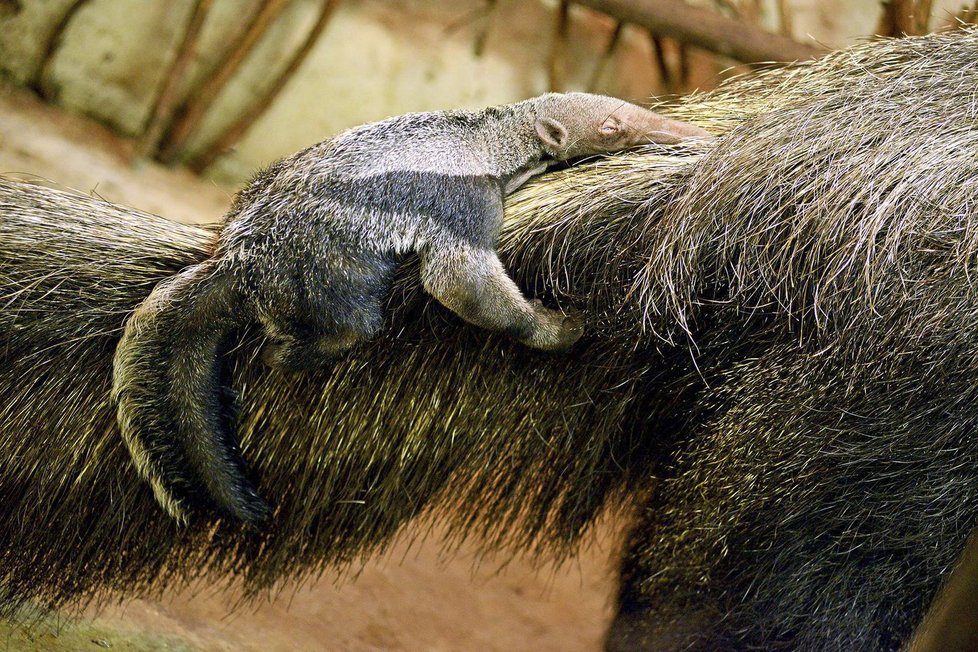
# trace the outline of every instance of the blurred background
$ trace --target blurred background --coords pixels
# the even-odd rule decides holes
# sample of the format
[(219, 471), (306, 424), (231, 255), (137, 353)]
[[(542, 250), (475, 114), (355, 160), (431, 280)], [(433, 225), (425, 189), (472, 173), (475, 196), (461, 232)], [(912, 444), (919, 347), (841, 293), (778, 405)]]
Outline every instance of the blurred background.
[(179, 162), (222, 182), (239, 183), (255, 168), (351, 126), (410, 111), (477, 107), (514, 101), (550, 90), (587, 90), (639, 101), (713, 87), (724, 77), (744, 72), (755, 62), (806, 58), (878, 34), (921, 33), (970, 19), (974, 7), (955, 0), (878, 2), (871, 0), (646, 0), (562, 2), (551, 0), (0, 0), (0, 74), (12, 83), (32, 89), (47, 102), (98, 121), (134, 143), (136, 155), (172, 164)]
[[(812, 58), (867, 38), (921, 34), (976, 21), (976, 3), (955, 0), (385, 0), (0, 0), (0, 175), (75, 189), (185, 222), (219, 220), (237, 186), (257, 168), (354, 125), (409, 111), (478, 107), (515, 101), (551, 90), (581, 90), (609, 94), (642, 103), (674, 101), (685, 93), (709, 90), (726, 78), (777, 62)], [(356, 581), (330, 576), (304, 587), (285, 587), (278, 600), (226, 614), (235, 597), (210, 586), (179, 587), (156, 600), (139, 600), (66, 624), (53, 617), (50, 627), (29, 632), (0, 623), (0, 646), (7, 649), (246, 650), (597, 650), (613, 604), (616, 549), (625, 523), (608, 521), (599, 526), (579, 558), (557, 569), (534, 570), (525, 559), (478, 565), (470, 549), (443, 556), (440, 533), (434, 530), (423, 544), (401, 543), (385, 556), (370, 562)]]

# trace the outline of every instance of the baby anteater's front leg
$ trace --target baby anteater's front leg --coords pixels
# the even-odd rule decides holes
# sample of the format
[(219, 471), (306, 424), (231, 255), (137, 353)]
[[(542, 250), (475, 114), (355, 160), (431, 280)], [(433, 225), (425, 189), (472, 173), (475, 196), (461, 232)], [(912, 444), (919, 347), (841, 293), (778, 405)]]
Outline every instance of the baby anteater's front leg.
[(487, 329), (507, 333), (525, 345), (544, 350), (560, 350), (570, 346), (581, 336), (583, 329), (579, 315), (566, 315), (559, 311), (546, 308), (538, 300), (528, 301), (508, 274), (494, 250), (460, 241), (447, 243), (443, 241), (421, 252), (421, 271), (424, 288), (440, 302), (468, 322)]

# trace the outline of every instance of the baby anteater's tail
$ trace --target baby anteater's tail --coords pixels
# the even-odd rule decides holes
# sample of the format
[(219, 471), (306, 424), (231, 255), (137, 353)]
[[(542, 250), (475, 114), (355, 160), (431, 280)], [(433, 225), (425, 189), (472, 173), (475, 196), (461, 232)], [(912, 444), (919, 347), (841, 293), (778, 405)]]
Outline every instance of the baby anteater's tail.
[(191, 506), (210, 506), (222, 515), (253, 523), (267, 519), (269, 509), (245, 475), (227, 405), (222, 400), (225, 373), (222, 349), (237, 324), (238, 300), (229, 280), (209, 261), (188, 268), (159, 284), (130, 317), (114, 356), (113, 397), (116, 402), (121, 433), (140, 474), (149, 482), (159, 503), (177, 520), (187, 521)]

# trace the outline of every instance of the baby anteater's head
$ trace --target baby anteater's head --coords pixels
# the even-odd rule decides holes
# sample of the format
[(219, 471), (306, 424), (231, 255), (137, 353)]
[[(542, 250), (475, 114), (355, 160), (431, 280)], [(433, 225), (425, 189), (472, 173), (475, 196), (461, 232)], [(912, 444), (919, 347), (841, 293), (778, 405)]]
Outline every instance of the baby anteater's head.
[(688, 138), (707, 138), (710, 133), (693, 125), (668, 118), (620, 99), (600, 95), (575, 92), (571, 93), (549, 93), (536, 98), (535, 131), (548, 154), (560, 161), (586, 155), (618, 151), (638, 145), (651, 143), (672, 144)]

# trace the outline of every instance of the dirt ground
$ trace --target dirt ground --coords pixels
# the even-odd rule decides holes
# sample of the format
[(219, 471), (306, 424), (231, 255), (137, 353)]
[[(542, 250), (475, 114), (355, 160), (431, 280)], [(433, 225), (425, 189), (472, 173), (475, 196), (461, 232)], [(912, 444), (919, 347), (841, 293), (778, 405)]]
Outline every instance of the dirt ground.
[[(371, 560), (357, 579), (338, 582), (337, 576), (325, 576), (309, 586), (287, 588), (274, 600), (227, 615), (235, 594), (207, 587), (173, 593), (158, 601), (134, 600), (65, 624), (52, 620), (29, 633), (0, 623), (0, 650), (232, 650), (236, 651), (349, 650), (497, 650), (580, 651), (599, 649), (602, 633), (610, 617), (613, 592), (613, 527), (603, 525), (590, 546), (579, 557), (558, 569), (534, 570), (526, 560), (517, 559), (498, 572), (499, 563), (476, 566), (473, 545), (445, 559), (438, 531), (416, 546), (397, 545), (388, 556)], [(202, 222), (217, 220), (227, 207), (232, 191), (184, 172), (143, 162), (129, 164), (129, 145), (98, 125), (78, 116), (67, 115), (40, 103), (27, 92), (0, 86), (0, 174), (21, 179), (42, 180), (183, 221)]]

